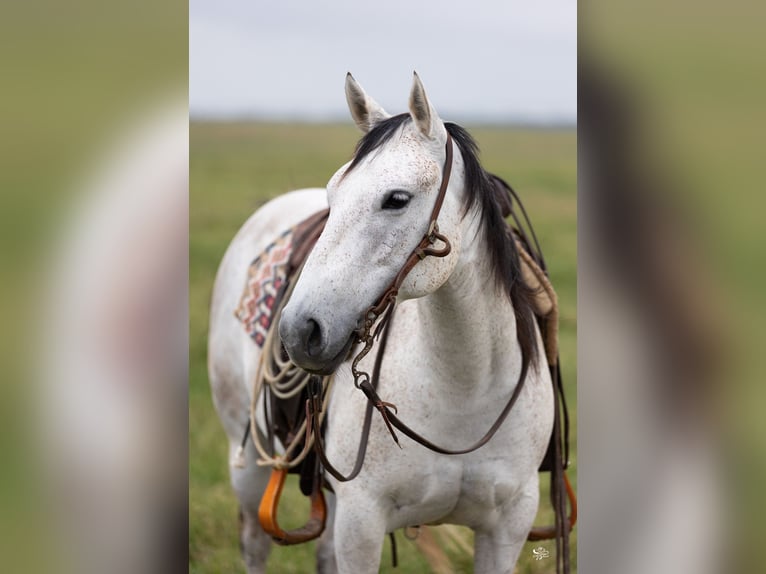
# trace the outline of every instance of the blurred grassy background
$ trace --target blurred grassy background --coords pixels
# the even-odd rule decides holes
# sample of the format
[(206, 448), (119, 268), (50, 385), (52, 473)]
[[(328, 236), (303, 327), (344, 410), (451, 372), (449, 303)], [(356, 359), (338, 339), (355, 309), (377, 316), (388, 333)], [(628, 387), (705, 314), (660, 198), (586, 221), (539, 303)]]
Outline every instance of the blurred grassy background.
[[(579, 4), (579, 45), (580, 87), (583, 72), (598, 73), (617, 86), (632, 120), (630, 127), (608, 125), (602, 129), (624, 132), (628, 157), (645, 169), (649, 165), (663, 203), (662, 216), (668, 215), (689, 247), (691, 257), (676, 259), (675, 269), (692, 284), (683, 291), (686, 299), (699, 298), (699, 317), (714, 316), (708, 336), (715, 341), (714, 353), (720, 364), (693, 387), (693, 394), (710, 400), (710, 410), (698, 421), (704, 445), (719, 457), (715, 473), (721, 499), (701, 501), (703, 506), (721, 511), (716, 523), (720, 530), (720, 562), (710, 568), (722, 572), (751, 572), (763, 570), (766, 502), (763, 489), (766, 478), (766, 432), (764, 372), (766, 362), (764, 329), (766, 272), (764, 243), (763, 134), (766, 123), (766, 52), (763, 45), (764, 4), (739, 1), (724, 4), (712, 2), (668, 2), (618, 3), (600, 0)], [(612, 405), (582, 399), (582, 421), (595, 419), (589, 415)], [(586, 483), (595, 502), (610, 479), (596, 475)], [(589, 324), (599, 311), (580, 306), (582, 325)], [(581, 146), (593, 127), (580, 114)], [(603, 548), (591, 545), (590, 552), (581, 552), (583, 563), (603, 553)], [(652, 554), (659, 564), (659, 554), (644, 546), (636, 555)], [(582, 220), (592, 212), (584, 202), (580, 204)], [(658, 472), (657, 468), (645, 468), (645, 480)], [(587, 346), (581, 345), (581, 364), (586, 363)], [(591, 509), (593, 516), (606, 514), (602, 510)], [(694, 532), (698, 525), (690, 523), (688, 531)], [(581, 228), (581, 235), (590, 231), (590, 226)], [(590, 425), (593, 433), (605, 432)], [(635, 460), (637, 452), (624, 455)], [(587, 247), (582, 252), (593, 259)], [(599, 536), (590, 536), (600, 546)]]
[[(190, 513), (190, 573), (243, 572), (238, 543), (237, 503), (228, 481), (226, 439), (212, 406), (206, 371), (206, 339), (209, 301), (215, 272), (228, 243), (245, 219), (264, 202), (291, 189), (324, 185), (337, 168), (349, 159), (359, 135), (352, 125), (330, 125), (192, 122), (190, 132), (190, 428), (190, 470), (189, 481)], [(507, 180), (521, 194), (538, 233), (561, 304), (561, 355), (572, 423), (572, 465), (570, 476), (575, 487), (577, 470), (576, 322), (576, 131), (483, 127), (470, 130), (481, 147), (484, 167)], [(314, 544), (288, 548), (274, 547), (269, 564), (271, 573), (314, 572)], [(428, 564), (411, 543), (398, 533), (400, 567), (392, 570), (387, 540), (381, 564), (381, 572), (418, 573), (428, 571)], [(525, 573), (553, 572), (554, 559), (534, 561), (531, 549), (542, 544), (553, 553), (553, 543), (528, 543), (522, 552), (518, 572)], [(284, 522), (298, 522), (308, 505), (295, 488), (285, 495)], [(453, 543), (447, 550), (457, 572), (471, 572), (471, 556)], [(547, 475), (543, 475), (544, 490), (538, 523), (552, 523), (547, 496)], [(470, 545), (470, 530), (451, 529)], [(572, 539), (573, 558), (576, 562), (576, 532)]]
[[(0, 486), (0, 552), (5, 572), (67, 571), (58, 554), (55, 511), (44, 494), (50, 475), (42, 470), (41, 427), (40, 365), (47, 360), (49, 349), (40, 347), (41, 310), (58, 286), (50, 265), (70, 235), (67, 218), (86, 191), (84, 182), (103, 162), (102, 153), (163, 96), (188, 93), (188, 2), (175, 0), (124, 2), (84, 0), (65, 2), (4, 2), (0, 22), (0, 66), (4, 72), (0, 100), (0, 283), (0, 360), (4, 369), (0, 385), (0, 455), (4, 464)], [(123, 533), (121, 517), (111, 517), (115, 539)], [(183, 429), (187, 422), (167, 415), (166, 424)], [(183, 461), (186, 453), (181, 448), (172, 456)], [(80, 549), (66, 548), (74, 554)]]

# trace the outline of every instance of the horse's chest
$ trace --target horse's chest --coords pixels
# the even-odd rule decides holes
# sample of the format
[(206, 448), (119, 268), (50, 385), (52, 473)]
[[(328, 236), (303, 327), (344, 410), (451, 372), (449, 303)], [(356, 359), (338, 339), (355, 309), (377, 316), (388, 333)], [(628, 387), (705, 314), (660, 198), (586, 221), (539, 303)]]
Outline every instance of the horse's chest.
[(447, 457), (437, 458), (421, 455), (416, 470), (409, 464), (407, 481), (392, 480), (387, 486), (385, 498), (391, 501), (390, 512), (392, 527), (430, 523), (449, 522), (475, 527), (488, 524), (495, 519), (494, 513), (515, 495), (521, 482), (514, 474), (510, 462), (503, 457), (487, 458), (477, 461)]
[(513, 472), (513, 468), (509, 461), (502, 458), (491, 458), (465, 466), (461, 482), (460, 494), (453, 509), (448, 516), (444, 518), (443, 522), (457, 523), (473, 527), (490, 526), (497, 518), (495, 513), (513, 499), (518, 491), (523, 481)]

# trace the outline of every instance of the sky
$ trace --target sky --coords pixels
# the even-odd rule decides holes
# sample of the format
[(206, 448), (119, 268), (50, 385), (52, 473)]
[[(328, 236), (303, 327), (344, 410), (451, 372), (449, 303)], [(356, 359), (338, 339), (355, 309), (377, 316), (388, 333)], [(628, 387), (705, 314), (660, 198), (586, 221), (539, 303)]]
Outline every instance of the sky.
[(527, 1), (489, 0), (460, 1), (392, 0), (371, 3), (358, 0), (297, 1), (283, 0), (190, 0), (190, 111), (194, 118), (253, 118), (319, 121), (349, 119), (344, 92), (345, 73), (350, 71), (367, 92), (391, 113), (405, 112), (414, 69), (419, 73), (432, 103), (442, 118), (454, 121), (491, 121), (533, 123), (574, 123), (576, 119), (576, 2), (572, 0)]

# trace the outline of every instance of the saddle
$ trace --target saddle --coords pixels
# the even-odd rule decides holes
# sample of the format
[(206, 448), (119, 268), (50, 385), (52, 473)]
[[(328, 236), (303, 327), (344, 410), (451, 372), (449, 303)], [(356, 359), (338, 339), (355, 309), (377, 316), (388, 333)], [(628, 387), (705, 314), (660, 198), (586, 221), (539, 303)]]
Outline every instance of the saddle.
[[(268, 392), (269, 385), (264, 385), (267, 444), (270, 452), (274, 457), (276, 439), (288, 450), (303, 454), (300, 463), (290, 467), (276, 467), (261, 504), (260, 522), (278, 544), (300, 543), (318, 536), (324, 527), (324, 501), (321, 490), (330, 486), (322, 478), (322, 463), (306, 441), (309, 433), (301, 431), (307, 427), (308, 403), (319, 394), (306, 383), (297, 394)], [(498, 176), (487, 174), (493, 183), (494, 198), (500, 207), (503, 217), (513, 219), (505, 231), (514, 238), (520, 256), (523, 279), (535, 294), (533, 304), (536, 319), (541, 332), (556, 399), (554, 427), (547, 451), (539, 470), (551, 473), (551, 491), (552, 503), (562, 524), (566, 520), (563, 493), (565, 487), (570, 503), (569, 528), (576, 519), (576, 499), (563, 471), (568, 467), (569, 420), (562, 384), (558, 354), (558, 300), (547, 274), (545, 262), (523, 206), (513, 189)], [(276, 370), (290, 361), (278, 337), (268, 337), (269, 330), (279, 316), (300, 273), (303, 264), (324, 229), (330, 211), (326, 209), (316, 213), (284, 233), (250, 265), (247, 284), (235, 314), (243, 323), (256, 344), (263, 348), (262, 357)], [(302, 493), (311, 498), (311, 520), (302, 529), (286, 533), (276, 523), (276, 510), (286, 473), (298, 473)], [(560, 535), (555, 526), (534, 528), (529, 535), (529, 540), (557, 539)], [(242, 445), (246, 443), (251, 427), (248, 423)], [(523, 226), (520, 214), (528, 225)], [(319, 434), (325, 431), (322, 423)]]

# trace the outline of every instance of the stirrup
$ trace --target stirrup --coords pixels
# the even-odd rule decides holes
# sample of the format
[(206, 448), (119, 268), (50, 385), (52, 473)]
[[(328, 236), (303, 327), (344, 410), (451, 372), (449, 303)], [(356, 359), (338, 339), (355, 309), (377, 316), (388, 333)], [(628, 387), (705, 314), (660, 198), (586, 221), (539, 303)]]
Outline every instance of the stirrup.
[(302, 543), (318, 538), (324, 530), (327, 516), (327, 509), (321, 486), (316, 483), (311, 494), (311, 505), (310, 518), (304, 526), (294, 530), (286, 531), (279, 526), (277, 519), (277, 511), (282, 491), (288, 472), (286, 468), (279, 469), (275, 468), (272, 472), (269, 482), (265, 490), (259, 506), (258, 517), (263, 530), (272, 537), (275, 543), (282, 545), (290, 545)]

